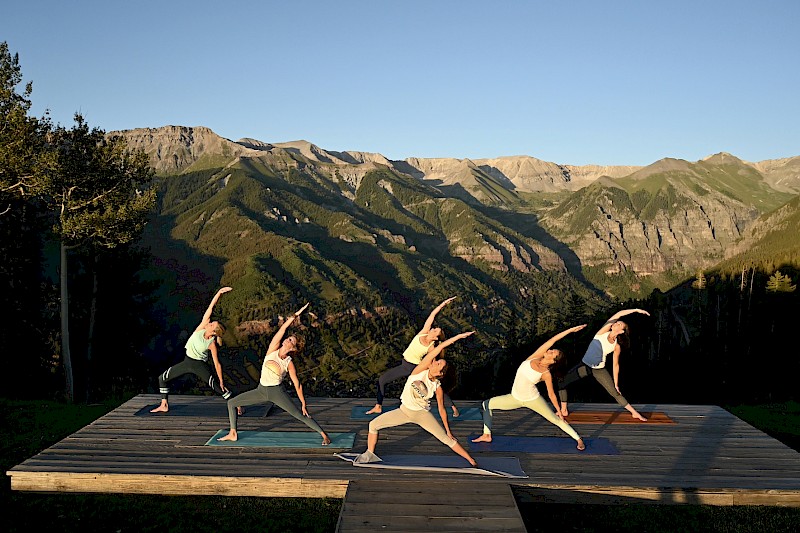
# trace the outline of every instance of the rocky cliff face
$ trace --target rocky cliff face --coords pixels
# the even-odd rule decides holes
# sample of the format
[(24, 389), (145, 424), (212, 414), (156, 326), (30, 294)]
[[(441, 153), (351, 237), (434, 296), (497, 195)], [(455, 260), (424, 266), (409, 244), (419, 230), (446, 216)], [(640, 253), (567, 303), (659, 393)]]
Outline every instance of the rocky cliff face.
[(234, 157), (244, 154), (257, 153), (258, 149), (253, 149), (220, 137), (207, 127), (166, 126), (158, 128), (142, 128), (120, 132), (109, 132), (109, 135), (122, 135), (126, 138), (129, 148), (136, 150), (143, 150), (150, 158), (151, 164), (157, 173), (176, 173), (181, 172), (195, 163), (205, 154), (221, 155), (227, 157)]
[[(717, 154), (697, 163), (667, 158), (647, 167), (625, 166), (581, 166), (561, 165), (523, 156), (476, 160), (444, 158), (411, 158), (393, 162), (379, 154), (351, 151), (341, 152), (327, 151), (307, 141), (271, 143), (246, 138), (235, 142), (219, 137), (206, 127), (168, 127), (122, 131), (132, 148), (145, 150), (159, 174), (181, 173), (205, 160), (220, 166), (251, 160), (267, 167), (279, 175), (293, 171), (312, 177), (331, 191), (336, 190), (349, 202), (354, 202), (366, 174), (381, 169), (412, 177), (437, 192), (420, 205), (416, 200), (402, 200), (391, 182), (383, 181), (380, 187), (394, 199), (398, 217), (412, 221), (436, 204), (431, 198), (458, 198), (474, 206), (497, 206), (512, 211), (525, 204), (517, 193), (573, 191), (567, 199), (540, 214), (539, 224), (555, 238), (568, 246), (583, 266), (596, 266), (608, 273), (635, 272), (644, 276), (676, 269), (690, 271), (716, 263), (761, 213), (786, 200), (789, 195), (775, 190), (793, 191), (800, 188), (800, 157), (749, 164), (729, 154)], [(471, 262), (483, 262), (498, 270), (532, 271), (538, 269), (565, 270), (564, 257), (539, 241), (494, 223), (472, 221), (467, 235), (451, 229), (445, 232), (450, 253)], [(414, 249), (417, 243), (394, 230), (392, 241)], [(366, 234), (383, 235), (385, 228), (365, 228)], [(294, 217), (309, 220), (307, 212)]]

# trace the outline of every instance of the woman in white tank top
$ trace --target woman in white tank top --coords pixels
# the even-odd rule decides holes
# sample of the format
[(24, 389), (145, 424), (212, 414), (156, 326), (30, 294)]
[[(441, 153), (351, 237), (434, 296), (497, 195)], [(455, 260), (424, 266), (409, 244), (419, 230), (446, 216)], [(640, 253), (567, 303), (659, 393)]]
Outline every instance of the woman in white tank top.
[[(557, 397), (554, 390), (550, 367), (563, 357), (563, 351), (551, 348), (556, 342), (571, 333), (579, 331), (586, 327), (585, 324), (565, 330), (551, 338), (543, 344), (519, 366), (510, 394), (494, 397), (482, 403), (484, 425), (483, 434), (471, 442), (492, 442), (492, 434), (493, 410), (512, 410), (525, 407), (536, 412), (577, 441), (577, 450), (585, 450), (585, 445), (582, 439), (572, 427), (565, 422), (561, 414)], [(537, 385), (540, 381), (544, 381), (546, 385), (548, 394), (555, 410), (551, 410), (538, 391)]]

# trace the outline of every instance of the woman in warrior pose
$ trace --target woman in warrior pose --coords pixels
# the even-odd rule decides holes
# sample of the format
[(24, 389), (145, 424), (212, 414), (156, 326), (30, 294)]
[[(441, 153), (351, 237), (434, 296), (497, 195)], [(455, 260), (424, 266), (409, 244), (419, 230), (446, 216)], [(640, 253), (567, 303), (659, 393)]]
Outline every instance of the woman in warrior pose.
[[(323, 447), (331, 442), (329, 437), (309, 414), (307, 408), (302, 386), (298, 378), (296, 368), (292, 358), (292, 354), (296, 355), (299, 350), (298, 339), (295, 334), (283, 339), (288, 328), (310, 304), (307, 304), (290, 317), (286, 319), (273, 337), (267, 351), (263, 362), (259, 384), (256, 388), (228, 400), (228, 406), (230, 429), (228, 434), (218, 439), (220, 441), (234, 441), (238, 440), (237, 425), (237, 408), (265, 403), (273, 403), (307, 426), (321, 435)], [(298, 409), (281, 385), (283, 379), (287, 373), (292, 381), (301, 404), (301, 409)]]
[[(617, 403), (631, 413), (633, 417), (641, 421), (648, 420), (631, 406), (621, 393), (619, 385), (619, 358), (622, 344), (628, 345), (628, 325), (619, 318), (634, 313), (640, 313), (649, 316), (647, 311), (640, 309), (627, 309), (618, 312), (611, 316), (595, 335), (589, 345), (581, 362), (567, 372), (565, 376), (558, 380), (559, 392), (559, 397), (561, 401), (561, 415), (567, 417), (569, 413), (567, 402), (568, 397), (566, 387), (572, 383), (591, 374), (598, 383), (614, 398)], [(606, 367), (607, 356), (613, 352), (613, 380)]]
[[(442, 335), (442, 328), (433, 327), (433, 323), (436, 316), (446, 305), (453, 301), (456, 297), (450, 297), (439, 304), (430, 314), (423, 327), (412, 340), (403, 354), (403, 360), (401, 364), (383, 373), (379, 378), (377, 385), (377, 398), (375, 406), (365, 414), (382, 414), (382, 405), (384, 398), (385, 388), (388, 383), (409, 376), (416, 366), (420, 364), (424, 356), (432, 350)], [(444, 402), (452, 407), (454, 417), (459, 416), (459, 411), (446, 393)]]
[[(225, 387), (223, 378), (222, 367), (219, 361), (217, 345), (222, 346), (221, 338), (225, 331), (225, 327), (219, 321), (210, 321), (213, 309), (221, 295), (232, 290), (232, 287), (223, 287), (215, 294), (200, 323), (185, 344), (186, 355), (184, 360), (169, 368), (158, 376), (159, 388), (162, 398), (160, 405), (150, 411), (154, 413), (169, 411), (168, 397), (170, 390), (167, 383), (186, 374), (193, 374), (205, 383), (226, 400), (233, 394)], [(210, 356), (212, 360), (216, 376), (212, 374), (208, 361)]]
[[(525, 407), (537, 413), (566, 433), (576, 441), (578, 450), (585, 450), (585, 445), (582, 439), (572, 427), (564, 421), (560, 411), (559, 404), (553, 386), (553, 380), (549, 368), (565, 356), (561, 350), (552, 348), (555, 343), (567, 335), (585, 328), (585, 324), (561, 332), (551, 338), (543, 344), (518, 367), (510, 394), (494, 397), (482, 403), (484, 425), (483, 434), (471, 442), (492, 442), (492, 423), (494, 410), (512, 410)], [(550, 409), (538, 391), (537, 384), (541, 381), (545, 381), (549, 398), (555, 409), (555, 413)]]
[[(451, 434), (444, 403), (444, 395), (439, 379), (447, 372), (448, 362), (436, 356), (446, 347), (474, 333), (470, 331), (451, 337), (428, 351), (420, 363), (413, 368), (405, 384), (401, 397), (401, 404), (399, 408), (382, 414), (369, 422), (367, 451), (356, 457), (354, 463), (365, 463), (381, 461), (374, 453), (378, 440), (378, 434), (381, 429), (412, 423), (419, 425), (466, 460), (473, 466), (477, 466), (476, 462)], [(442, 424), (441, 425), (430, 411), (430, 400), (435, 395)]]

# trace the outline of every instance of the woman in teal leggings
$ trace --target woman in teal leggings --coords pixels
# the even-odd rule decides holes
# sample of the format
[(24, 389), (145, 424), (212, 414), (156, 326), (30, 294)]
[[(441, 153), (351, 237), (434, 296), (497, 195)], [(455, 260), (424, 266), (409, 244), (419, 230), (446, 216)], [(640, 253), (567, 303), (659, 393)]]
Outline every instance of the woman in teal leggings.
[[(557, 341), (569, 334), (583, 329), (587, 325), (583, 324), (564, 331), (554, 336), (542, 345), (519, 366), (510, 394), (494, 397), (482, 403), (484, 426), (483, 434), (471, 442), (492, 442), (492, 434), (493, 410), (512, 410), (524, 407), (533, 410), (577, 441), (577, 450), (584, 450), (586, 445), (574, 429), (564, 420), (560, 412), (558, 400), (554, 390), (550, 367), (563, 357), (563, 351), (551, 348)], [(537, 385), (540, 381), (544, 381), (547, 387), (548, 395), (555, 409), (554, 413), (539, 393)]]
[[(293, 335), (283, 339), (287, 329), (308, 306), (308, 304), (287, 319), (275, 334), (269, 346), (263, 362), (259, 384), (257, 388), (241, 394), (228, 400), (228, 407), (230, 426), (230, 432), (217, 440), (222, 441), (238, 441), (237, 422), (237, 408), (265, 403), (273, 403), (304, 424), (321, 435), (322, 439), (322, 445), (328, 445), (331, 441), (329, 437), (308, 413), (302, 386), (297, 376), (297, 372), (291, 356), (298, 351), (298, 338)], [(283, 389), (282, 382), (287, 373), (293, 383), (301, 405), (300, 410)]]

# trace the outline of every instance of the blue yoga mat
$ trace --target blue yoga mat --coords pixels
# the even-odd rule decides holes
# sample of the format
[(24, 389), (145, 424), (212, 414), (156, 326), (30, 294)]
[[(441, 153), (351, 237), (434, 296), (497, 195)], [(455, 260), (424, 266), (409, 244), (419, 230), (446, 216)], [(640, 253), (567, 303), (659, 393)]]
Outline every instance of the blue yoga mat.
[[(482, 420), (482, 414), (480, 408), (476, 407), (470, 407), (459, 410), (459, 417), (453, 417), (451, 408), (447, 408), (449, 422), (462, 420), (471, 421)], [(366, 411), (370, 410), (373, 406), (356, 406), (352, 408), (350, 418), (352, 420), (371, 420), (380, 415), (374, 414), (367, 415)], [(383, 413), (396, 409), (399, 406), (384, 406)], [(437, 408), (433, 408), (430, 412), (438, 419), (440, 418)]]
[(244, 447), (304, 448), (342, 448), (351, 449), (354, 443), (355, 433), (328, 433), (332, 443), (323, 447), (321, 435), (313, 431), (293, 432), (259, 431), (238, 431), (238, 440), (233, 442), (216, 440), (228, 433), (227, 428), (219, 431), (204, 445), (211, 446)]
[(527, 437), (499, 436), (493, 435), (492, 443), (474, 443), (470, 441), (480, 435), (475, 434), (468, 437), (467, 441), (470, 451), (498, 452), (548, 453), (553, 454), (615, 455), (620, 455), (619, 451), (608, 438), (589, 438), (583, 439), (586, 446), (584, 451), (577, 450), (576, 441), (568, 437)]
[[(476, 458), (479, 467), (470, 467), (466, 460), (457, 455), (453, 454), (448, 456), (430, 455), (391, 455), (381, 456), (381, 462), (353, 464), (357, 467), (423, 471), (440, 471), (515, 478), (527, 478), (528, 476), (522, 469), (518, 459), (514, 457), (486, 457)], [(335, 456), (352, 463), (359, 454), (355, 453), (336, 453)]]

